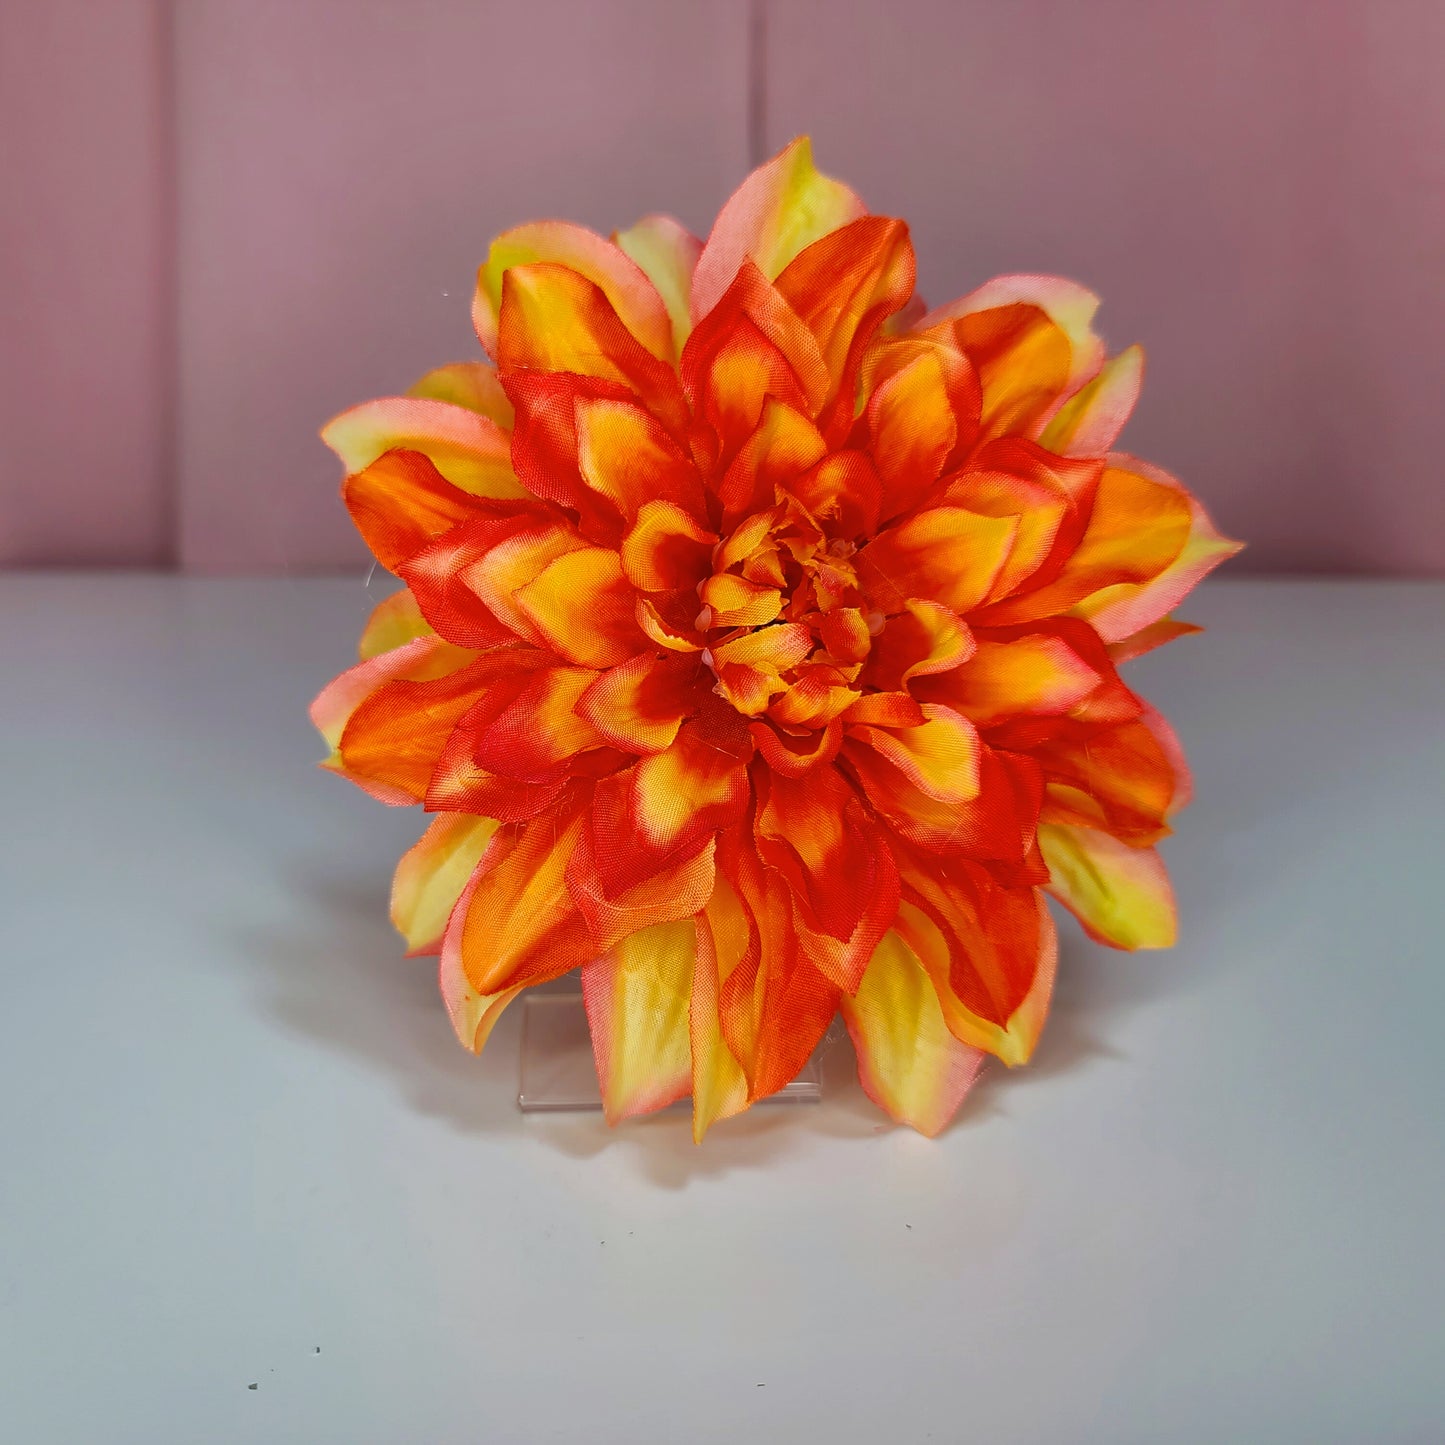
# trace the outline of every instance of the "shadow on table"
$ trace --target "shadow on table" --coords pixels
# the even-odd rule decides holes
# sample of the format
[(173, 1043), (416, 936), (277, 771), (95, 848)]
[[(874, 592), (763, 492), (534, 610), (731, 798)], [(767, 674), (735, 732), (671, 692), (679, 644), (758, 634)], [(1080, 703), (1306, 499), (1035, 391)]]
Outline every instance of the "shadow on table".
[[(609, 1129), (598, 1113), (522, 1117), (516, 1107), (519, 1009), (505, 1015), (480, 1058), (458, 1046), (438, 995), (434, 959), (406, 959), (388, 921), (386, 887), (328, 874), (291, 872), (287, 878), (296, 895), (293, 929), (241, 930), (238, 943), (259, 974), (264, 1008), (281, 1025), (384, 1073), (415, 1110), (469, 1134), (524, 1136), (572, 1158), (587, 1159), (607, 1150), (624, 1150), (648, 1179), (664, 1189), (763, 1165), (797, 1148), (800, 1134), (865, 1139), (886, 1135), (895, 1127), (862, 1092), (847, 1035), (829, 1044), (823, 1059), (824, 1101), (816, 1105), (764, 1105), (714, 1127), (702, 1149), (693, 1145), (685, 1111), (654, 1116)], [(974, 1127), (1007, 1112), (1012, 1092), (1119, 1056), (1108, 1041), (1121, 1015), (1189, 984), (1182, 956), (1112, 954), (1073, 937), (1066, 921), (1054, 1008), (1034, 1059), (1024, 1070), (988, 1066), (948, 1132)]]

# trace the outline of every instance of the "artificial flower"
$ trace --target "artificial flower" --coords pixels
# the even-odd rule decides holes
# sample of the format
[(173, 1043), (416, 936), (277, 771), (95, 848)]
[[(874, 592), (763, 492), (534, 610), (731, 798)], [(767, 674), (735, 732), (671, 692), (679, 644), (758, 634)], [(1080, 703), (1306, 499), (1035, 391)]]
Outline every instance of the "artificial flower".
[(361, 639), (361, 662), (325, 688), (312, 709), (336, 770), (388, 804), (421, 804), (434, 819), (395, 874), (392, 915), (413, 953), (439, 953), (441, 990), (459, 1039), (475, 1051), (519, 992), (579, 968), (605, 1108), (613, 1122), (691, 1096), (695, 1135), (788, 1084), (841, 1013), (867, 1094), (891, 1116), (931, 1135), (947, 1124), (988, 1054), (1016, 1066), (1030, 1057), (1046, 1018), (1057, 958), (1049, 892), (1099, 941), (1130, 950), (1173, 941), (1175, 905), (1156, 847), (1188, 795), (1188, 772), (1171, 730), (1119, 677), (1120, 663), (1192, 629), (1169, 614), (1200, 577), (1235, 550), (1177, 480), (1112, 448), (1140, 390), (1139, 348), (1109, 358), (1091, 326), (1098, 299), (1061, 278), (1007, 275), (930, 312), (918, 298), (909, 230), (816, 169), (805, 137), (746, 178), (703, 241), (658, 215), (608, 238), (558, 220), (524, 225), (497, 238), (479, 272), (472, 317), (487, 360), (441, 367), (401, 395), (347, 410), (322, 432), (345, 466), (344, 503), (377, 560), (405, 585), (377, 607)]

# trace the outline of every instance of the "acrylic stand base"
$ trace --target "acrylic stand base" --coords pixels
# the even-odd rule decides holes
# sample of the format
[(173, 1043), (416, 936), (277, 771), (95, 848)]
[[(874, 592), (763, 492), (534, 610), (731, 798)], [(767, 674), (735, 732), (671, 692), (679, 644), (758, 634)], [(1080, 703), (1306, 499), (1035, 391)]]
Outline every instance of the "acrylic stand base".
[[(536, 992), (523, 995), (518, 1108), (523, 1112), (559, 1112), (601, 1110), (602, 1102), (581, 992)], [(826, 1038), (795, 1079), (764, 1103), (817, 1103), (821, 1097), (820, 1055), (827, 1042)], [(691, 1102), (683, 1098), (673, 1109), (688, 1109)]]

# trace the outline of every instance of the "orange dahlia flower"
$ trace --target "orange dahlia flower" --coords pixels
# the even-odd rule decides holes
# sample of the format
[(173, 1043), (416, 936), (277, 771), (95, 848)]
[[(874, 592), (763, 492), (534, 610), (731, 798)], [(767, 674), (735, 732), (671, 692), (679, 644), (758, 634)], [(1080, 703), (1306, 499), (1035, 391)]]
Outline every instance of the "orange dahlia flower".
[(476, 1050), (519, 991), (579, 968), (608, 1119), (657, 1109), (691, 1093), (695, 1135), (790, 1082), (839, 1012), (853, 1037), (864, 1088), (888, 1114), (932, 1135), (949, 1120), (987, 1053), (1015, 1065), (1028, 1059), (1047, 1015), (1056, 941), (1042, 893), (1059, 897), (1095, 939), (1123, 948), (1166, 946), (1175, 934), (1171, 888), (1154, 847), (1188, 794), (1187, 770), (1169, 727), (1119, 679), (1118, 663), (1192, 629), (1167, 615), (1203, 574), (1235, 550), (1177, 481), (1111, 448), (1140, 389), (1139, 349), (1108, 359), (1091, 326), (1097, 298), (1064, 279), (1010, 275), (925, 315), (906, 224), (868, 213), (853, 191), (816, 171), (803, 138), (745, 180), (702, 243), (669, 217), (651, 216), (609, 239), (561, 221), (524, 225), (497, 239), (478, 275), (473, 322), (491, 358), (433, 371), (406, 394), (350, 409), (322, 432), (345, 465), (344, 502), (375, 557), (406, 584), (377, 608), (361, 639), (361, 662), (325, 688), (312, 709), (336, 770), (388, 804), (422, 803), (436, 818), (397, 869), (392, 915), (414, 953), (440, 952), (441, 989), (461, 1042)]

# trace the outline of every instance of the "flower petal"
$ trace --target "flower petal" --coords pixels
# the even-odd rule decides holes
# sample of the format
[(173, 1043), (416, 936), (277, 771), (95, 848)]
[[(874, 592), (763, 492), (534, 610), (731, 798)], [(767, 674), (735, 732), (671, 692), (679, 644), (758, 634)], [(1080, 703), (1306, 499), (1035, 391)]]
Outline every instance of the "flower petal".
[(706, 910), (696, 918), (696, 959), (689, 1013), (692, 1066), (693, 1139), (700, 1143), (708, 1128), (717, 1121), (741, 1113), (749, 1103), (747, 1077), (723, 1036), (719, 1013), (721, 983), (741, 961), (749, 943), (749, 927), (740, 903), (725, 880), (718, 880)]
[(1170, 947), (1176, 940), (1177, 918), (1174, 898), (1168, 875), (1155, 848), (1132, 848), (1110, 834), (1091, 828), (1041, 823), (1038, 836), (1039, 845), (1052, 877), (1047, 889), (1069, 907), (1096, 941), (1129, 950)]
[(937, 603), (907, 598), (903, 611), (887, 620), (880, 633), (873, 641), (864, 675), (868, 684), (885, 693), (901, 693), (912, 680), (950, 671), (964, 663), (973, 653), (975, 645), (969, 628), (949, 609)]
[[(486, 999), (509, 989), (548, 981), (588, 961), (595, 953), (585, 922), (571, 901), (566, 884), (566, 865), (581, 833), (582, 815), (574, 811), (570, 817), (548, 817), (500, 829), (453, 911), (443, 943), (441, 969), (450, 1007), (469, 992)], [(464, 1046), (480, 1047), (462, 1026), (472, 1024), (471, 1011), (453, 1011), (453, 1020)]]
[(871, 449), (883, 483), (882, 514), (891, 518), (919, 504), (937, 480), (958, 439), (959, 429), (941, 362), (942, 348), (920, 347), (914, 359), (883, 381), (868, 400), (867, 413)]
[(570, 896), (586, 921), (597, 952), (604, 952), (640, 929), (692, 917), (705, 906), (715, 884), (714, 844), (711, 839), (696, 853), (665, 865), (655, 874), (627, 886), (615, 894), (607, 892), (607, 869), (598, 868), (594, 811), (570, 861), (567, 874)]
[(748, 922), (749, 946), (726, 975), (720, 988), (719, 1019), (727, 1047), (743, 1068), (751, 1101), (769, 1096), (793, 1080), (818, 1044), (837, 1010), (841, 989), (821, 973), (800, 949), (795, 929), (794, 892), (774, 869), (764, 868), (755, 851), (735, 833), (719, 840), (719, 878), (727, 880)]
[(408, 389), (407, 396), (433, 399), (464, 407), (492, 419), (504, 430), (510, 431), (513, 423), (513, 408), (501, 384), (494, 367), (487, 363), (474, 361), (449, 364), (430, 371)]
[(676, 656), (661, 658), (645, 652), (609, 670), (596, 679), (578, 701), (578, 711), (612, 746), (636, 754), (657, 754), (672, 745), (685, 718), (698, 710), (697, 679), (704, 671), (694, 657)]
[(541, 221), (520, 226), (500, 235), (492, 244), (487, 260), (479, 270), (473, 305), (473, 323), (484, 349), (500, 361), (499, 336), (500, 313), (504, 303), (505, 278), (513, 268), (549, 262), (565, 267), (599, 288), (624, 326), (654, 356), (669, 362), (673, 359), (673, 335), (665, 301), (641, 267), (616, 244), (583, 227), (563, 221)]
[(498, 827), (496, 820), (464, 814), (438, 813), (419, 841), (402, 857), (393, 877), (390, 918), (408, 945), (408, 956), (439, 952), (450, 915)]
[(698, 261), (692, 284), (692, 315), (695, 322), (711, 311), (737, 276), (740, 267), (750, 258), (769, 280), (779, 275), (793, 258), (819, 238), (864, 214), (863, 203), (848, 187), (818, 172), (813, 164), (810, 138), (802, 135), (771, 160), (751, 173), (720, 211)]
[(434, 632), (422, 615), (415, 596), (409, 589), (403, 588), (382, 599), (371, 612), (358, 644), (359, 659), (364, 662)]
[(895, 728), (874, 727), (850, 722), (847, 729), (851, 741), (849, 757), (853, 757), (857, 744), (866, 744), (900, 771), (910, 784), (930, 797), (947, 804), (966, 803), (978, 796), (980, 784), (980, 744), (974, 724), (951, 708), (931, 703), (921, 706), (925, 721), (917, 726)]
[(490, 418), (466, 407), (425, 397), (390, 397), (367, 402), (338, 415), (323, 428), (320, 436), (342, 461), (348, 475), (359, 472), (388, 451), (403, 450), (422, 453), (448, 482), (462, 491), (479, 497), (518, 498), (528, 495), (511, 468), (509, 433)]
[(394, 573), (429, 541), (477, 514), (473, 499), (447, 481), (423, 453), (396, 449), (382, 454), (374, 462), (344, 479), (342, 498), (356, 527), (381, 565)]
[(1171, 562), (1149, 580), (1123, 579), (1084, 598), (1075, 609), (1076, 614), (1087, 618), (1106, 642), (1116, 642), (1143, 630), (1169, 613), (1212, 569), (1242, 549), (1243, 544), (1220, 536), (1202, 505), (1168, 474), (1136, 459), (1115, 455), (1116, 463), (1127, 463), (1129, 475), (1145, 479), (1160, 488), (1174, 489), (1183, 499), (1188, 511), (1188, 535)]
[(563, 553), (515, 594), (516, 605), (548, 647), (565, 660), (598, 669), (614, 666), (636, 654), (644, 644), (644, 636), (636, 620), (636, 593), (624, 576), (617, 552), (603, 548), (587, 548)]
[(985, 516), (960, 507), (948, 506), (918, 512), (880, 534), (857, 555), (859, 576), (874, 603), (890, 615), (903, 611), (909, 598), (929, 598), (962, 617), (984, 600), (1009, 555), (1018, 526), (1014, 518)]
[(646, 275), (661, 296), (671, 321), (675, 359), (680, 354), (693, 326), (690, 308), (693, 275), (704, 244), (671, 216), (651, 215), (641, 219), (633, 226), (614, 235), (613, 241)]
[(671, 362), (671, 338), (661, 353), (652, 352), (629, 331), (602, 289), (576, 271), (560, 265), (541, 263), (515, 266), (506, 271), (502, 289), (497, 357), (502, 380), (515, 404), (514, 377), (518, 371), (569, 372), (629, 387), (663, 424), (680, 431), (687, 419)]
[(1036, 435), (1063, 401), (1099, 369), (1104, 356), (1102, 343), (1092, 330), (1092, 320), (1099, 304), (1097, 296), (1070, 280), (1042, 275), (1010, 275), (996, 278), (966, 297), (935, 310), (923, 319), (919, 329), (925, 333), (949, 324), (978, 372), (983, 394), (982, 427), (987, 435)]
[(623, 569), (629, 581), (639, 590), (655, 592), (692, 588), (708, 575), (711, 554), (717, 538), (680, 507), (669, 501), (651, 500), (643, 503), (621, 545), (620, 555)]
[(630, 526), (646, 503), (658, 500), (674, 503), (700, 522), (706, 515), (703, 489), (693, 463), (647, 411), (635, 403), (603, 398), (579, 398), (575, 406), (578, 465), (581, 478), (593, 491), (607, 498)]
[(383, 683), (358, 704), (347, 721), (337, 749), (346, 776), (362, 782), (376, 795), (377, 788), (391, 790), (408, 801), (421, 801), (427, 798), (431, 777), (457, 723), (481, 696), (490, 676), (486, 661), (479, 661), (442, 676), (419, 679), (400, 677)]
[(607, 1123), (662, 1109), (688, 1093), (692, 1080), (689, 1010), (696, 957), (695, 926), (691, 919), (656, 924), (633, 933), (582, 968), (583, 992)]
[(1117, 667), (1181, 637), (1200, 633), (1204, 630), (1200, 626), (1169, 617), (1165, 617), (1118, 641), (1108, 644), (1108, 654)]
[(900, 858), (903, 894), (896, 929), (930, 975), (949, 1029), (961, 1042), (994, 1054), (1011, 1067), (1028, 1061), (1046, 1016), (1057, 960), (1055, 932), (1047, 909), (1034, 887), (1003, 889), (980, 867), (958, 864), (945, 876), (933, 864)]
[(1136, 345), (1130, 347), (1105, 363), (1096, 376), (1071, 397), (1059, 410), (1041, 433), (1040, 442), (1048, 449), (1065, 456), (1102, 457), (1107, 455), (1132, 412), (1141, 388), (1144, 358), (1142, 349)]
[(831, 384), (825, 361), (811, 331), (751, 262), (746, 262), (714, 309), (698, 323), (679, 361), (682, 386), (695, 414), (709, 425), (718, 442), (710, 462), (724, 467), (756, 428), (769, 398), (811, 417), (824, 405)]
[(1061, 629), (1035, 631), (1005, 640), (976, 633), (977, 650), (965, 665), (941, 677), (920, 682), (917, 696), (949, 704), (982, 729), (1017, 714), (1054, 715), (1066, 714), (1106, 680), (1060, 633)]
[(808, 244), (776, 277), (776, 288), (815, 335), (842, 405), (844, 424), (851, 423), (856, 377), (864, 349), (872, 342), (883, 322), (902, 308), (912, 294), (917, 266), (907, 227), (902, 221), (879, 216), (862, 216)]
[(1106, 642), (1126, 635), (1171, 610), (1199, 576), (1234, 550), (1210, 531), (1202, 540), (1203, 555), (1183, 557), (1201, 509), (1176, 482), (1117, 459), (1102, 471), (1082, 537), (1048, 579), (1046, 569), (1039, 574), (1042, 581), (992, 604), (985, 619), (989, 625), (1009, 625), (1069, 612), (1104, 614), (1105, 624), (1093, 623)]
[(948, 1124), (979, 1073), (985, 1053), (960, 1041), (949, 1031), (935, 988), (918, 957), (898, 933), (890, 930), (879, 944), (864, 973), (856, 995), (842, 998), (840, 1006), (857, 1054), (860, 1079), (868, 1096), (894, 1119), (932, 1138)]
[(390, 781), (373, 777), (364, 769), (356, 769), (343, 755), (342, 742), (353, 717), (376, 695), (399, 681), (420, 682), (455, 674), (466, 669), (476, 654), (453, 646), (431, 633), (366, 660), (341, 674), (323, 689), (311, 705), (310, 716), (331, 752), (321, 766), (345, 776), (385, 803), (402, 806), (416, 801), (415, 793)]

